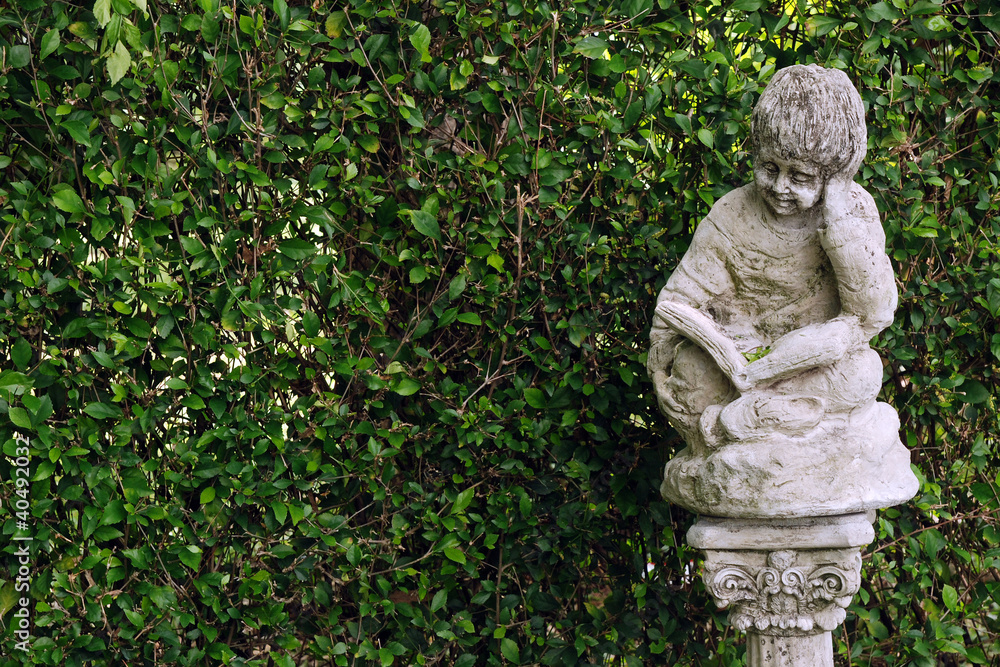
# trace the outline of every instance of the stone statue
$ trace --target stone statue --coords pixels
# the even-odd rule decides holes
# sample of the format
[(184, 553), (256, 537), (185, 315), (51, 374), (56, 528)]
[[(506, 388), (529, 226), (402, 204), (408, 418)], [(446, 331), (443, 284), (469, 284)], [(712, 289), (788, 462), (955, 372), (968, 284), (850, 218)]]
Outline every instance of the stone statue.
[(862, 99), (843, 71), (798, 65), (778, 71), (761, 96), (751, 120), (754, 181), (722, 197), (697, 227), (689, 249), (658, 296), (647, 364), (660, 406), (688, 446), (666, 465), (662, 493), (667, 499), (698, 513), (717, 517), (768, 518), (831, 516), (881, 508), (907, 501), (919, 486), (909, 466), (909, 453), (898, 437), (899, 419), (893, 407), (875, 400), (882, 384), (883, 364), (868, 342), (891, 323), (898, 300), (892, 267), (884, 249), (885, 237), (872, 196), (852, 180), (865, 155), (867, 140)]

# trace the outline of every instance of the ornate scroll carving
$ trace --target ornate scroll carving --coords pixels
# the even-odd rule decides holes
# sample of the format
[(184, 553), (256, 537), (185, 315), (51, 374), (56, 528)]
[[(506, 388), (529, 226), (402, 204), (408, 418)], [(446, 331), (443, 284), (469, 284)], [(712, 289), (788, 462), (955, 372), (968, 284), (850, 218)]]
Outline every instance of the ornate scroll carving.
[(707, 588), (720, 608), (731, 607), (730, 622), (739, 630), (778, 636), (805, 636), (832, 630), (844, 620), (852, 596), (860, 589), (860, 549), (849, 550), (732, 552), (710, 551), (705, 565), (704, 578)]

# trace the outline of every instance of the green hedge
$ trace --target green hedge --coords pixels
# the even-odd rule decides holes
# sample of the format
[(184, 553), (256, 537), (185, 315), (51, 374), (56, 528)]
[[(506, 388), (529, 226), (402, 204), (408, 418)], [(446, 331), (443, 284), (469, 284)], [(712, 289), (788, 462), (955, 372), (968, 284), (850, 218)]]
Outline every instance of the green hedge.
[[(849, 71), (869, 108), (870, 150), (861, 178), (881, 209), (902, 296), (895, 324), (877, 343), (887, 363), (885, 398), (898, 407), (923, 487), (914, 503), (881, 513), (861, 592), (836, 642), (841, 665), (994, 664), (1000, 654), (996, 405), (1000, 306), (998, 158), (1000, 19), (989, 2), (783, 3), (786, 12), (757, 0), (705, 3), (640, 0), (521, 3), (254, 0), (22, 0), (0, 9), (0, 327), (3, 568), (0, 595), (6, 660), (39, 664), (428, 665), (739, 665), (744, 651), (697, 579), (697, 554), (682, 543), (692, 517), (657, 495), (663, 463), (680, 444), (656, 408), (643, 367), (653, 299), (713, 201), (750, 177), (746, 119), (775, 67), (812, 61)], [(19, 549), (30, 534), (30, 653), (17, 649)], [(16, 488), (18, 438), (30, 440), (30, 488)], [(16, 532), (18, 490), (30, 501), (29, 531)]]

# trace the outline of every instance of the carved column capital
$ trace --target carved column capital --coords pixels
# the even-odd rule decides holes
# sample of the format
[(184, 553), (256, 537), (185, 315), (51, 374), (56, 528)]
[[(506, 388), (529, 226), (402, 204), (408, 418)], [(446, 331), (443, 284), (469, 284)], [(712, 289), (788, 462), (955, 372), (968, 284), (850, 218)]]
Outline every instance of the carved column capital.
[(704, 573), (706, 587), (720, 608), (730, 607), (730, 621), (735, 628), (757, 634), (786, 637), (806, 636), (831, 631), (843, 621), (852, 596), (860, 589), (860, 548), (845, 549), (756, 551), (725, 551), (707, 550)]

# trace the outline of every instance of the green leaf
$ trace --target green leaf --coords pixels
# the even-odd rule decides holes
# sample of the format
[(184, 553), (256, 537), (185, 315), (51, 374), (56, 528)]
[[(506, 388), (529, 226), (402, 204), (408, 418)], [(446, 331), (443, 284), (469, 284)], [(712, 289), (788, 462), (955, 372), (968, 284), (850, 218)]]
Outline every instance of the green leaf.
[(428, 275), (425, 267), (421, 265), (418, 265), (411, 268), (409, 272), (409, 281), (414, 284), (420, 283), (427, 279)]
[(449, 547), (444, 549), (444, 553), (447, 558), (457, 563), (462, 564), (466, 564), (466, 557), (463, 551), (457, 548)]
[(51, 400), (47, 394), (37, 397), (27, 394), (22, 396), (22, 400), (25, 406), (32, 414), (32, 420), (33, 424), (38, 424), (45, 421), (53, 413), (53, 405)]
[(441, 234), (439, 224), (437, 218), (429, 213), (421, 210), (411, 210), (409, 212), (414, 228), (423, 235), (434, 239), (441, 242)]
[(278, 16), (282, 31), (283, 32), (287, 31), (290, 20), (290, 13), (289, 8), (285, 0), (273, 0), (273, 9)]
[(380, 143), (377, 137), (370, 135), (359, 135), (355, 138), (360, 146), (369, 153), (377, 153), (380, 147)]
[(325, 20), (324, 28), (328, 37), (335, 38), (340, 38), (344, 27), (347, 23), (346, 13), (341, 10), (332, 12)]
[(421, 56), (422, 62), (431, 62), (431, 58), (429, 54), (429, 48), (431, 39), (431, 35), (427, 26), (419, 22), (412, 30), (409, 37), (411, 43)]
[(96, 419), (101, 419), (118, 418), (122, 416), (122, 411), (118, 406), (99, 402), (92, 402), (84, 407), (83, 411)]
[(629, 105), (623, 117), (622, 124), (625, 129), (630, 129), (640, 118), (645, 108), (645, 104), (643, 100), (639, 99)]
[(606, 41), (595, 36), (587, 36), (577, 42), (574, 51), (588, 58), (592, 59), (601, 58), (608, 49), (608, 45)]
[(31, 362), (33, 349), (30, 343), (25, 338), (18, 338), (12, 347), (11, 352), (11, 358), (17, 368), (22, 371), (27, 369)]
[(280, 525), (284, 523), (287, 517), (287, 508), (285, 504), (279, 501), (275, 501), (269, 504), (275, 516), (276, 521)]
[(298, 261), (306, 259), (317, 253), (316, 245), (300, 239), (291, 239), (278, 244), (278, 251), (291, 259)]
[(823, 15), (816, 15), (809, 18), (807, 23), (815, 32), (817, 36), (822, 36), (827, 34), (837, 27), (841, 25), (841, 19)]
[(113, 52), (107, 57), (106, 67), (111, 83), (114, 84), (121, 80), (128, 71), (131, 64), (131, 55), (127, 48), (120, 40), (116, 45)]
[(210, 44), (214, 44), (221, 32), (221, 27), (219, 21), (209, 14), (205, 14), (201, 22), (200, 31), (203, 39)]
[(55, 206), (65, 212), (70, 213), (85, 212), (86, 208), (83, 201), (77, 193), (70, 189), (63, 189), (57, 191), (52, 194), (52, 201)]
[(542, 390), (535, 388), (528, 388), (524, 390), (524, 398), (527, 404), (533, 408), (540, 409), (544, 407), (546, 402), (545, 399), (545, 395)]
[(480, 317), (477, 313), (468, 312), (458, 314), (457, 319), (460, 322), (476, 326), (482, 325), (482, 321)]
[(14, 580), (9, 580), (0, 587), (0, 618), (6, 618), (7, 613), (18, 603), (20, 596), (16, 589), (16, 584)]
[(199, 501), (201, 505), (205, 505), (211, 503), (216, 497), (216, 491), (214, 487), (205, 487), (201, 492)]
[(182, 563), (193, 570), (198, 569), (202, 556), (202, 549), (193, 545), (186, 545), (179, 550), (178, 557)]
[(392, 390), (396, 393), (402, 396), (409, 396), (414, 394), (421, 389), (420, 383), (408, 377), (402, 377), (395, 385)]
[(60, 43), (60, 34), (58, 29), (49, 29), (42, 38), (40, 44), (40, 59), (43, 60), (49, 55), (56, 51)]
[(941, 15), (937, 15), (927, 19), (926, 24), (927, 28), (936, 32), (942, 32), (953, 31), (954, 28), (950, 21), (945, 17)]
[(985, 66), (981, 66), (972, 69), (966, 70), (966, 74), (974, 81), (983, 81), (990, 80), (994, 74), (992, 68)]
[(990, 396), (989, 390), (979, 381), (966, 379), (959, 388), (964, 392), (958, 396), (964, 402), (972, 404), (982, 403), (988, 400)]
[(458, 514), (463, 512), (469, 505), (474, 497), (474, 488), (469, 488), (459, 493), (452, 507), (450, 514)]
[(430, 607), (431, 612), (434, 612), (444, 607), (448, 597), (447, 590), (441, 589), (433, 597)]
[(14, 407), (10, 407), (8, 413), (10, 420), (15, 426), (26, 429), (31, 429), (31, 420), (28, 411), (22, 408)]
[[(281, 109), (285, 107), (287, 103), (287, 100), (283, 94), (279, 92), (275, 92), (266, 96), (261, 99), (262, 104), (268, 108), (273, 109)], [(277, 162), (282, 161), (280, 152), (271, 151), (274, 157), (268, 161)]]
[(10, 370), (0, 372), (0, 390), (5, 390), (15, 395), (21, 395), (33, 386), (33, 380), (22, 373)]
[(520, 664), (519, 650), (517, 644), (511, 639), (506, 637), (500, 640), (500, 644), (501, 652), (507, 660), (515, 664)]
[(945, 584), (942, 590), (942, 598), (945, 605), (951, 612), (956, 613), (958, 612), (958, 594), (955, 588), (949, 585)]
[[(571, 167), (558, 163), (555, 163), (539, 172), (539, 181), (542, 185), (549, 186), (554, 186), (562, 183), (573, 176), (574, 171)], [(625, 125), (630, 125), (627, 121)], [(629, 110), (633, 109), (630, 105)]]
[(711, 149), (714, 145), (714, 139), (713, 135), (709, 129), (705, 128), (701, 128), (697, 131), (697, 135), (700, 141), (706, 146)]
[(459, 273), (450, 281), (448, 294), (449, 300), (453, 300), (457, 298), (466, 290), (467, 280), (464, 273)]
[(115, 364), (112, 357), (105, 352), (97, 349), (91, 350), (91, 356), (102, 366), (106, 368), (114, 368)]
[(10, 47), (7, 56), (7, 65), (13, 68), (18, 69), (27, 67), (31, 61), (31, 52), (29, 47), (23, 44), (20, 44)]
[(486, 263), (498, 271), (502, 271), (504, 266), (504, 259), (500, 254), (496, 253), (491, 253), (487, 258)]
[(89, 22), (76, 22), (70, 24), (67, 28), (70, 32), (72, 34), (85, 40), (92, 40), (97, 39), (98, 36)]
[(881, 1), (864, 11), (868, 18), (874, 22), (883, 21), (892, 21), (902, 16), (892, 7), (888, 3)]
[(111, 20), (111, 0), (96, 0), (94, 4), (93, 13), (101, 28), (105, 28)]
[(189, 385), (185, 381), (179, 378), (175, 378), (171, 377), (166, 381), (166, 385), (169, 389), (177, 391), (184, 390), (189, 390)]
[(302, 314), (302, 325), (304, 333), (311, 338), (316, 337), (319, 333), (321, 324), (318, 315), (311, 311), (304, 311)]
[(107, 504), (104, 509), (101, 521), (101, 525), (111, 525), (116, 524), (124, 520), (128, 516), (121, 499), (114, 499)]
[(360, 563), (362, 555), (360, 549), (357, 544), (352, 544), (348, 549), (346, 555), (348, 561), (352, 567), (356, 567)]
[(254, 19), (248, 15), (239, 15), (238, 24), (240, 31), (251, 36), (256, 33), (256, 25)]
[(974, 664), (983, 664), (981, 665), (989, 664), (989, 660), (982, 648), (976, 647), (968, 647), (966, 654), (967, 659)]
[(59, 125), (67, 131), (76, 142), (88, 147), (91, 145), (91, 139), (87, 125), (80, 121), (65, 121)]

